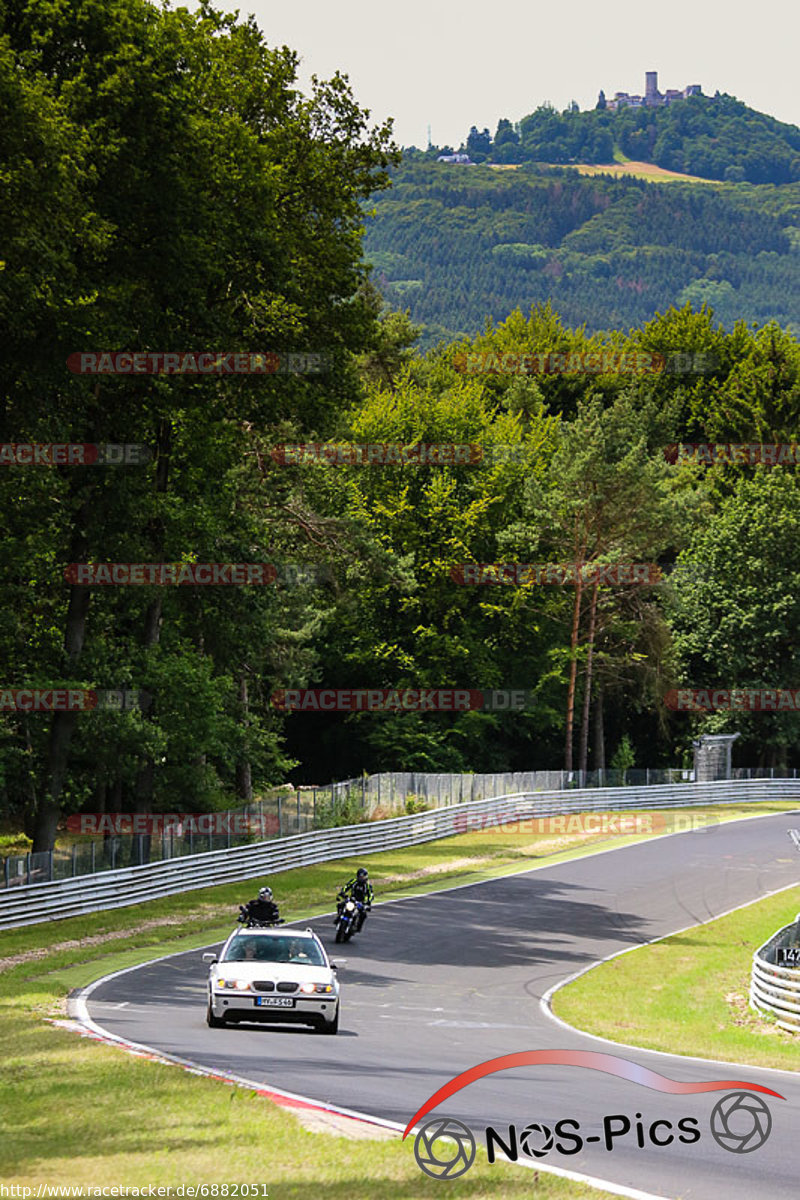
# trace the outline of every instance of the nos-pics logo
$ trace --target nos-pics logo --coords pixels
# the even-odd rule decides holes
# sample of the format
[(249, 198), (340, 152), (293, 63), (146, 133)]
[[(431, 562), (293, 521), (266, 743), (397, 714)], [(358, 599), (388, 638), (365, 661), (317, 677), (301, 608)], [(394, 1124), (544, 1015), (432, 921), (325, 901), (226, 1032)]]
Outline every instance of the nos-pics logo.
[[(723, 1091), (729, 1093), (717, 1101), (710, 1115), (709, 1130), (716, 1143), (729, 1152), (746, 1155), (762, 1147), (769, 1137), (772, 1126), (771, 1112), (759, 1093), (786, 1098), (768, 1088), (738, 1080), (719, 1080), (683, 1084), (619, 1057), (595, 1052), (573, 1051), (525, 1051), (488, 1060), (455, 1077), (432, 1095), (410, 1120), (404, 1132), (404, 1140), (415, 1125), (433, 1109), (469, 1084), (493, 1073), (514, 1067), (536, 1065), (569, 1065), (598, 1070), (669, 1095), (687, 1095)], [(521, 1154), (538, 1161), (554, 1151), (563, 1155), (576, 1154), (592, 1142), (611, 1152), (618, 1143), (640, 1148), (674, 1146), (683, 1154), (684, 1148), (700, 1141), (702, 1134), (700, 1118), (689, 1115), (673, 1120), (637, 1112), (632, 1115), (618, 1113), (603, 1115), (599, 1127), (583, 1128), (578, 1120), (564, 1117), (550, 1125), (534, 1122), (520, 1126), (514, 1123), (498, 1128), (489, 1125), (484, 1132), (488, 1161), (493, 1164), (498, 1152), (514, 1163)], [(455, 1179), (467, 1172), (476, 1158), (476, 1138), (463, 1122), (447, 1117), (432, 1117), (418, 1130), (414, 1145), (415, 1158), (422, 1171), (435, 1179)]]

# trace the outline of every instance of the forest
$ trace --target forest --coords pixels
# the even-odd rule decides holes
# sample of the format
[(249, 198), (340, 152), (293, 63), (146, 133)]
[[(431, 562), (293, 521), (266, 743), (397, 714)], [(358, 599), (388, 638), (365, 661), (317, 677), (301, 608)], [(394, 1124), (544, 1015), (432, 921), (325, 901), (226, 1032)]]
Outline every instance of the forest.
[(566, 323), (592, 330), (631, 328), (674, 306), (713, 307), (717, 320), (729, 328), (738, 320), (761, 324), (772, 319), (800, 335), (800, 294), (797, 281), (800, 258), (800, 183), (780, 185), (653, 183), (634, 178), (584, 177), (569, 169), (526, 165), (514, 171), (406, 160), (392, 175), (392, 189), (372, 198), (364, 245), (382, 292), (390, 306), (406, 310), (423, 329), (419, 345), (428, 349), (439, 341), (483, 331), (487, 319), (502, 320), (513, 308), (551, 302)]
[[(402, 160), (388, 126), (371, 126), (341, 76), (299, 93), (293, 53), (268, 47), (253, 21), (118, 0), (101, 26), (82, 0), (66, 8), (41, 6), (2, 26), (0, 77), (4, 223), (0, 299), (6, 341), (0, 367), (2, 467), (0, 823), (29, 831), (35, 850), (48, 849), (65, 814), (91, 812), (205, 811), (233, 806), (284, 779), (313, 783), (382, 770), (490, 771), (610, 765), (683, 766), (698, 732), (740, 731), (736, 754), (742, 765), (797, 765), (800, 751), (796, 712), (678, 711), (668, 700), (677, 688), (797, 688), (800, 684), (800, 487), (796, 465), (675, 454), (675, 443), (796, 443), (800, 405), (797, 279), (798, 184), (692, 189), (522, 171), (495, 179), (487, 166), (460, 173)], [(533, 701), (514, 711), (288, 711), (275, 699), (289, 689), (518, 689)], [(96, 690), (147, 698), (129, 705), (37, 712), (15, 706), (14, 689)], [(585, 566), (558, 581), (467, 584), (469, 565), (511, 563)], [(469, 354), (556, 356), (563, 370), (466, 373)], [(575, 357), (601, 354), (683, 362), (683, 370), (575, 370)], [(416, 446), (416, 456), (330, 455), (320, 446)], [(144, 447), (141, 453), (32, 454), (25, 446)], [(482, 453), (420, 455), (418, 447), (470, 445)], [(90, 564), (125, 564), (124, 572), (88, 573)], [(72, 370), (84, 353), (98, 370)]]

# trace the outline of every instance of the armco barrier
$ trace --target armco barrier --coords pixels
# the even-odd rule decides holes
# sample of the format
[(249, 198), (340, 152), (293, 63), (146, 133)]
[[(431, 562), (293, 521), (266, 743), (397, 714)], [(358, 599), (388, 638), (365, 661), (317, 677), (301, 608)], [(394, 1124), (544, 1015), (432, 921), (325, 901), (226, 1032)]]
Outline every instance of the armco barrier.
[(779, 931), (755, 952), (753, 959), (750, 993), (750, 1007), (770, 1012), (775, 1018), (778, 1025), (792, 1032), (800, 1032), (800, 967), (779, 965), (776, 961), (777, 949), (800, 944), (800, 913), (796, 920)]
[(0, 928), (8, 928), (124, 906), (222, 883), (234, 882), (347, 856), (361, 856), (450, 836), (479, 825), (495, 825), (522, 819), (572, 813), (682, 807), (768, 800), (800, 801), (800, 780), (754, 780), (621, 788), (525, 793), (467, 802), (421, 814), (303, 834), (271, 841), (48, 883), (22, 885), (0, 895)]

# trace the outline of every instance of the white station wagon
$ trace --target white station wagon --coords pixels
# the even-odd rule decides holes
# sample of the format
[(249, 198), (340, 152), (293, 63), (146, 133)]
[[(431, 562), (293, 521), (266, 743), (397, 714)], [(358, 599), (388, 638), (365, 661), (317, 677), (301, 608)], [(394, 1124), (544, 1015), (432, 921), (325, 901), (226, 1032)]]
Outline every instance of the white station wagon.
[(212, 964), (209, 969), (207, 1024), (217, 1029), (228, 1023), (247, 1021), (307, 1024), (326, 1034), (337, 1034), (339, 1018), (339, 989), (335, 965), (331, 965), (321, 941), (310, 929), (304, 931), (268, 928), (247, 928), (234, 931), (225, 943), (220, 954), (204, 953), (203, 960)]

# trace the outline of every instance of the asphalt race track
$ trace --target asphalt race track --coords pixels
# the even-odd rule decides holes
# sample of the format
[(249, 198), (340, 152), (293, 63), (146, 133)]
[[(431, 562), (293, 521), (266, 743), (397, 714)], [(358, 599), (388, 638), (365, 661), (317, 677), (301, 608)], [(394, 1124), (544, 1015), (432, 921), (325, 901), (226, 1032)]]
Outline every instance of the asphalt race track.
[[(709, 1132), (711, 1108), (730, 1090), (676, 1096), (576, 1066), (535, 1066), (505, 1070), (468, 1085), (431, 1114), (462, 1120), (479, 1138), (488, 1124), (507, 1137), (509, 1124), (550, 1126), (566, 1117), (580, 1122), (581, 1135), (599, 1139), (570, 1155), (553, 1148), (541, 1161), (519, 1154), (528, 1165), (554, 1165), (663, 1197), (707, 1200), (797, 1197), (796, 1139), (800, 1133), (800, 1082), (787, 1072), (734, 1067), (630, 1049), (568, 1030), (545, 1012), (539, 1000), (552, 986), (590, 963), (623, 949), (704, 921), (797, 881), (800, 862), (786, 834), (794, 815), (788, 813), (710, 827), (479, 884), (376, 906), (361, 933), (346, 946), (334, 946), (331, 918), (305, 922), (317, 930), (340, 969), (343, 1002), (339, 1036), (326, 1038), (302, 1027), (241, 1026), (212, 1031), (205, 1024), (206, 966), (197, 950), (133, 970), (96, 987), (87, 1003), (91, 1018), (108, 1033), (223, 1071), (404, 1125), (436, 1090), (452, 1077), (489, 1058), (526, 1050), (575, 1049), (612, 1053), (678, 1081), (741, 1080), (773, 1088), (787, 1099), (765, 1098), (773, 1119), (770, 1138), (753, 1153), (734, 1153), (719, 1146)], [(692, 1144), (652, 1145), (647, 1132), (655, 1120), (677, 1121), (696, 1117), (701, 1137)], [(632, 1131), (604, 1146), (603, 1117), (626, 1115)], [(645, 1146), (638, 1147), (635, 1122), (641, 1114)], [(659, 1126), (656, 1136), (666, 1141), (667, 1126)]]

